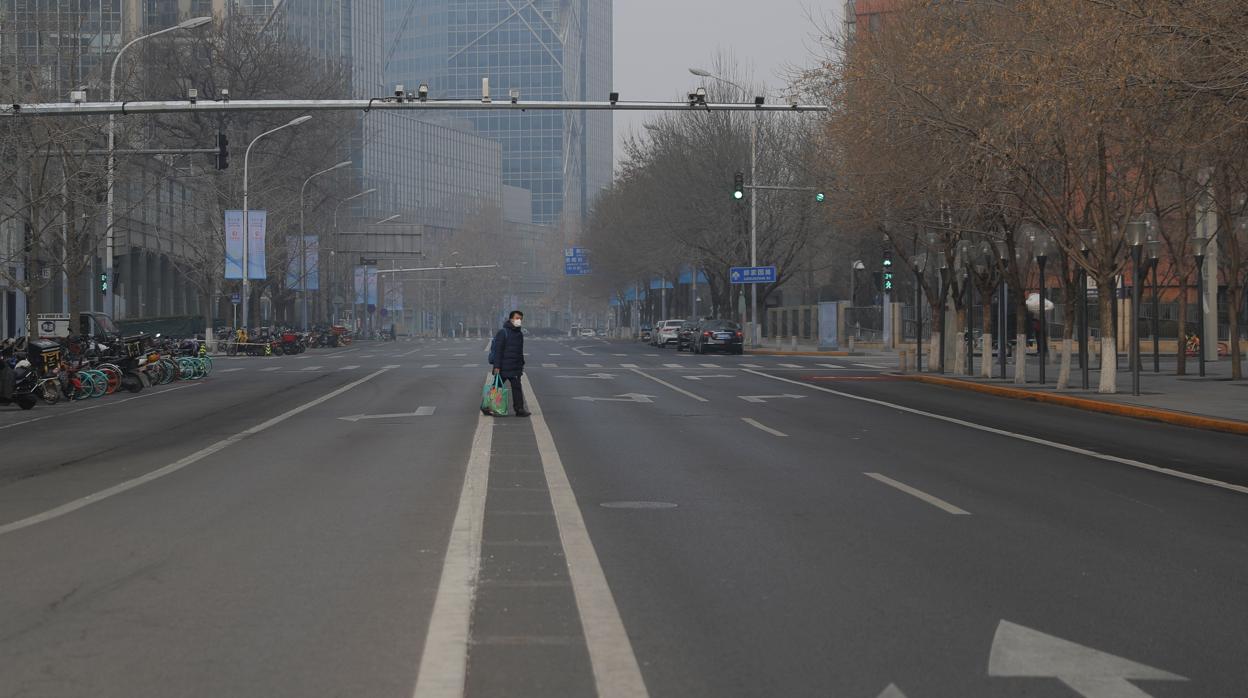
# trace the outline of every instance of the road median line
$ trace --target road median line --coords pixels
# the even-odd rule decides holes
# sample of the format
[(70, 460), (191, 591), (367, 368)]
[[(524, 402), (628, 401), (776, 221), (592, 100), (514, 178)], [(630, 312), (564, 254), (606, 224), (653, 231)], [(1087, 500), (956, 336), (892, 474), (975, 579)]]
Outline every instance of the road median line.
[(1185, 413), (1166, 409), (1116, 403), (1067, 395), (1053, 394), (1024, 389), (928, 375), (907, 375), (902, 377), (913, 381), (1004, 397), (1053, 404), (1101, 413), (1147, 420), (1198, 429), (1218, 431), (1243, 435), (1248, 435), (1248, 422), (1236, 421)]

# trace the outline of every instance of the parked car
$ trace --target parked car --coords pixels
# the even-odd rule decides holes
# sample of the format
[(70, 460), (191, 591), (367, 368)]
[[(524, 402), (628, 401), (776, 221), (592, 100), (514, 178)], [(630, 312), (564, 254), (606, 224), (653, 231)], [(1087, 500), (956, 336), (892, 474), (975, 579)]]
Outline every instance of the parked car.
[(579, 332), (579, 336), (583, 338), (595, 338), (595, 332), (593, 328), (585, 328), (581, 328)]
[(695, 320), (691, 320), (683, 322), (678, 330), (676, 343), (678, 352), (688, 350), (692, 351), (693, 340), (695, 334), (698, 330), (699, 322)]
[(654, 346), (662, 348), (677, 341), (678, 332), (680, 327), (686, 321), (678, 319), (662, 320), (656, 327), (652, 343)]
[(712, 351), (724, 351), (736, 354), (743, 354), (743, 332), (741, 327), (738, 323), (727, 320), (709, 320), (701, 323), (694, 337), (693, 350), (695, 354), (702, 354)]
[(608, 335), (606, 329), (601, 328), (596, 330), (596, 336), (602, 338), (606, 338)]

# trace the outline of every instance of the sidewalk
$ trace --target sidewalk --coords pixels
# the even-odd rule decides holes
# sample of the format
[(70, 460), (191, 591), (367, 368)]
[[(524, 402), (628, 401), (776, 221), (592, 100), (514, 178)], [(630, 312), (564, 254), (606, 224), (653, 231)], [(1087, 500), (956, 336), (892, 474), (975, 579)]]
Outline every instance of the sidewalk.
[[(1176, 376), (1174, 358), (1161, 358), (1161, 373), (1154, 373), (1151, 357), (1145, 357), (1140, 379), (1140, 396), (1132, 396), (1132, 377), (1126, 357), (1120, 359), (1117, 380), (1118, 393), (1105, 395), (1095, 392), (1101, 375), (1094, 362), (1089, 374), (1089, 390), (1081, 389), (1081, 374), (1076, 361), (1072, 362), (1071, 381), (1072, 389), (1057, 391), (1055, 386), (1058, 370), (1057, 363), (1046, 365), (1046, 384), (1039, 384), (1039, 367), (1036, 356), (1028, 356), (1028, 384), (1014, 385), (1012, 362), (1007, 368), (1011, 377), (1006, 379), (962, 376), (935, 373), (909, 374), (915, 380), (1011, 397), (1061, 404), (1068, 406), (1194, 427), (1248, 434), (1248, 380), (1231, 381), (1229, 359), (1208, 363), (1205, 378), (1199, 377), (1197, 361), (1189, 359), (1186, 376)], [(982, 370), (977, 356), (975, 369)], [(994, 363), (994, 376), (999, 367)]]

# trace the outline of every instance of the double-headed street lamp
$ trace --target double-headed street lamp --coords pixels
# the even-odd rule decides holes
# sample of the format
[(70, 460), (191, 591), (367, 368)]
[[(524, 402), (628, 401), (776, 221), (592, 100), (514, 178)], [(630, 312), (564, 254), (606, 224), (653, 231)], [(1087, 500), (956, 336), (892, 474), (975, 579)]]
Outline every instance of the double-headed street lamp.
[(1148, 229), (1148, 223), (1141, 218), (1127, 223), (1125, 227), (1125, 238), (1130, 249), (1133, 265), (1132, 301), (1131, 306), (1129, 360), (1131, 364), (1132, 380), (1132, 395), (1136, 396), (1140, 395), (1139, 319), (1140, 287), (1146, 273), (1142, 268), (1142, 252)]
[(296, 118), (283, 125), (260, 134), (250, 142), (245, 152), (243, 182), (243, 236), (242, 259), (242, 287), (241, 291), (242, 311), (242, 326), (248, 329), (249, 299), (248, 295), (250, 226), (249, 221), (249, 158), (251, 150), (255, 143), (264, 137), (286, 128), (296, 126), (306, 122), (312, 118), (309, 114)]
[(1038, 265), (1039, 279), (1039, 296), (1038, 313), (1039, 319), (1037, 335), (1039, 374), (1039, 380), (1042, 385), (1046, 382), (1047, 336), (1046, 292), (1046, 267), (1047, 257), (1050, 251), (1051, 237), (1048, 231), (1038, 226), (1031, 226), (1028, 231), (1028, 239)]
[[(1080, 350), (1081, 385), (1083, 390), (1088, 390), (1090, 386), (1090, 355), (1088, 343), (1090, 338), (1089, 325), (1089, 306), (1088, 275), (1086, 269), (1083, 265), (1079, 265), (1079, 285), (1081, 296), (1080, 321)], [(1093, 229), (1082, 229), (1079, 231), (1081, 251), (1085, 261), (1089, 261), (1097, 242), (1097, 232)]]
[[(301, 300), (301, 323), (304, 331), (308, 331), (308, 299), (306, 257), (305, 196), (306, 188), (311, 180), (321, 175), (350, 166), (354, 163), (348, 160), (336, 164), (328, 168), (318, 171), (306, 178), (301, 187), (300, 194), (300, 226), (301, 244), (300, 248), (302, 252), (300, 264), (301, 270), (300, 282)], [(319, 240), (318, 242), (318, 265), (319, 263)]]
[[(114, 297), (115, 288), (114, 267), (114, 197), (115, 175), (115, 116), (110, 113), (107, 128), (106, 203), (106, 215), (105, 226), (106, 230), (105, 271), (107, 282), (104, 301), (104, 311), (115, 316)], [(203, 16), (189, 19), (170, 27), (134, 38), (119, 50), (113, 60), (110, 72), (109, 89), (109, 102), (116, 102), (116, 83), (115, 78), (120, 59), (126, 50), (140, 41), (173, 31), (192, 29), (214, 21), (211, 16)]]
[[(332, 217), (333, 225), (334, 243), (330, 251), (331, 259), (331, 274), (334, 278), (334, 282), (341, 286), (346, 284), (341, 283), (337, 260), (339, 230), (338, 221), (338, 213), (343, 203), (377, 192), (377, 188), (370, 188), (346, 197), (339, 200), (334, 209)], [(333, 320), (337, 322), (337, 310), (338, 302), (334, 300), (333, 305), (334, 309), (333, 316)]]

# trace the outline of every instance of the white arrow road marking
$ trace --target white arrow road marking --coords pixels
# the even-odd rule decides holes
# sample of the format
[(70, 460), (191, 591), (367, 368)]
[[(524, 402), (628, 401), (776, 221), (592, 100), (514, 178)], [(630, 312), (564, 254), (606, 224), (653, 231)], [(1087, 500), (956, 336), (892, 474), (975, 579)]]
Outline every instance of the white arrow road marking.
[(584, 396), (576, 397), (573, 399), (592, 402), (597, 401), (637, 402), (638, 403), (653, 403), (654, 396), (632, 393), (622, 394), (617, 397), (611, 398), (607, 398)]
[(623, 363), (619, 365), (621, 366), (619, 367), (624, 368), (631, 369), (638, 368), (638, 364), (627, 363)]
[(799, 369), (803, 367), (797, 364), (787, 363), (780, 363), (779, 366), (783, 368), (794, 369)]
[(406, 413), (399, 413), (372, 415), (359, 414), (355, 415), (340, 417), (338, 419), (351, 422), (356, 422), (363, 420), (383, 419), (409, 417), (432, 416), (435, 412), (437, 407), (427, 406), (422, 406), (417, 408), (414, 412)]
[(557, 378), (578, 379), (591, 379), (610, 380), (616, 378), (615, 374), (605, 373), (592, 373), (594, 374), (580, 375), (565, 375), (557, 376)]
[(788, 394), (781, 395), (763, 395), (749, 396), (745, 395), (737, 396), (741, 399), (753, 403), (764, 403), (768, 400), (781, 399), (802, 399), (806, 397), (802, 395)]
[(836, 370), (847, 370), (847, 367), (841, 365), (825, 363), (821, 363), (817, 365), (824, 368)]
[(631, 369), (633, 373), (639, 375), (681, 394), (691, 398), (700, 402), (709, 402), (709, 400), (677, 386), (673, 384), (646, 373), (638, 369)]
[(573, 351), (580, 355), (585, 356), (589, 356), (592, 354), (582, 351), (582, 349), (587, 348), (594, 348), (589, 345), (578, 347), (572, 347)]
[(890, 683), (878, 697), (879, 698), (906, 698), (905, 694), (894, 684)]
[(1149, 698), (1149, 694), (1131, 684), (1130, 680), (1188, 681), (1187, 678), (1074, 643), (1002, 619), (995, 633), (989, 659), (989, 677), (1004, 677), (1055, 678), (1086, 698)]
[(664, 367), (669, 368), (682, 368), (684, 367), (680, 364), (676, 363), (666, 363), (665, 362)]
[(715, 374), (710, 375), (686, 375), (681, 378), (692, 380), (698, 380), (718, 378), (734, 378), (735, 376), (731, 375)]

